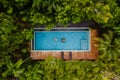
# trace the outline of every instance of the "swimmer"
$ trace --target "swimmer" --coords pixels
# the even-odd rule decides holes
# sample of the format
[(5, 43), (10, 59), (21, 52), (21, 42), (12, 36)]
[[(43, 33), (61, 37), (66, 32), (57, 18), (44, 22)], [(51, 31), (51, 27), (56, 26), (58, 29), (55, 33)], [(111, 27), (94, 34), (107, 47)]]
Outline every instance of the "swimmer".
[(65, 38), (62, 38), (61, 41), (64, 42), (65, 42)]
[(55, 38), (54, 37), (54, 41), (57, 41), (59, 39)]

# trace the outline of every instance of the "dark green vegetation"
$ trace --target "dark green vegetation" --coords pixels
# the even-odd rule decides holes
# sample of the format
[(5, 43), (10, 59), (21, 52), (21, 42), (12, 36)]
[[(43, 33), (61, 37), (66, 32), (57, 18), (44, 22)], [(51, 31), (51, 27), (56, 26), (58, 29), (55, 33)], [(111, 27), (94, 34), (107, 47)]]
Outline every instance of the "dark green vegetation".
[[(120, 23), (120, 1), (118, 0), (0, 0), (0, 79), (3, 80), (12, 80), (16, 78), (20, 79), (21, 80), (116, 80), (120, 80)], [(46, 29), (50, 29), (56, 25), (61, 25), (66, 26), (70, 23), (78, 23), (83, 21), (92, 21), (98, 24), (100, 26), (94, 25), (93, 27), (103, 30), (102, 34), (103, 34), (100, 39), (96, 39), (98, 40), (100, 44), (98, 46), (100, 51), (100, 55), (98, 59), (94, 61), (89, 61), (85, 60), (81, 61), (65, 61), (52, 58), (49, 58), (44, 61), (34, 61), (30, 60), (29, 55), (29, 42), (33, 37), (31, 28), (32, 28), (37, 24), (42, 25), (46, 25)], [(112, 31), (108, 31), (108, 29), (110, 30)]]

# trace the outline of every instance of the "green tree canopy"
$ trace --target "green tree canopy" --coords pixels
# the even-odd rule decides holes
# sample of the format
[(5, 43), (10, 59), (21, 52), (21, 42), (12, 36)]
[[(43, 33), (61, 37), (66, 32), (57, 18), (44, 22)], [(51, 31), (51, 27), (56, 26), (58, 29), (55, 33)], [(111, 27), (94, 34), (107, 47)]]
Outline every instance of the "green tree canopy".
[(0, 0), (0, 15), (4, 14), (7, 15), (11, 16), (15, 21), (15, 23), (18, 23), (25, 22), (29, 23), (33, 25), (37, 23), (46, 25), (48, 28), (53, 26), (57, 24), (62, 25), (66, 25), (69, 23), (78, 23), (82, 21), (94, 21), (100, 24), (103, 24), (107, 26), (112, 26), (117, 25), (117, 27), (120, 20), (119, 17), (120, 11), (119, 0)]
[[(28, 56), (30, 50), (29, 45), (30, 40), (34, 37), (33, 36), (31, 28), (32, 28), (37, 24), (41, 25), (45, 25), (48, 30), (58, 25), (66, 26), (70, 23), (74, 23), (73, 24), (82, 22), (83, 21), (92, 21), (100, 25), (101, 26), (94, 26), (97, 28), (111, 28), (115, 31), (109, 33), (108, 35), (104, 35), (103, 39), (100, 39), (101, 42), (99, 47), (103, 56), (100, 57), (100, 60), (96, 61), (93, 65), (92, 63), (93, 68), (91, 69), (89, 66), (89, 70), (86, 66), (86, 71), (85, 75), (88, 74), (87, 77), (91, 79), (91, 74), (92, 70), (94, 72), (93, 77), (96, 73), (100, 73), (100, 70), (107, 70), (108, 72), (114, 70), (117, 75), (120, 75), (120, 70), (119, 65), (120, 61), (118, 60), (119, 56), (117, 58), (116, 53), (119, 54), (120, 36), (119, 38), (120, 32), (120, 0), (0, 0), (0, 80), (2, 76), (2, 72), (4, 77), (12, 74), (16, 77), (20, 77), (18, 74), (23, 73), (24, 69), (18, 69), (21, 65), (23, 62), (20, 58), (24, 59), (29, 56), (29, 54)], [(31, 61), (30, 64), (25, 64), (24, 63), (24, 67), (27, 65), (26, 70), (29, 72), (25, 72), (23, 75), (25, 74), (30, 80), (34, 73), (34, 78), (36, 78), (36, 74), (39, 73), (44, 73), (40, 71), (39, 70), (41, 65), (37, 63), (34, 64), (37, 64), (33, 67), (32, 68), (33, 65)], [(50, 67), (46, 64), (50, 64), (52, 66), (53, 66), (52, 60), (51, 64), (48, 60), (48, 63), (41, 63), (43, 64), (43, 68), (45, 71), (49, 71), (52, 76), (54, 76), (54, 74), (52, 73), (56, 71), (59, 71), (59, 69), (60, 68), (54, 67), (49, 68)], [(72, 70), (76, 69), (76, 71), (83, 71), (82, 76), (85, 80), (87, 76), (83, 76), (85, 67), (81, 69), (78, 68), (80, 67), (71, 68), (71, 66), (67, 67), (64, 67), (65, 70), (69, 71), (69, 69), (73, 71), (69, 74), (74, 73), (74, 71)], [(105, 53), (111, 53), (111, 51), (114, 55), (109, 55)], [(87, 63), (85, 62), (84, 64), (82, 61), (83, 66)], [(94, 66), (95, 68), (95, 73), (93, 70)], [(44, 69), (45, 64), (47, 68)], [(98, 79), (97, 76), (94, 80)], [(90, 71), (90, 77), (89, 75), (88, 77), (89, 73)], [(107, 58), (107, 60), (105, 59), (103, 58)], [(72, 65), (71, 63), (70, 61), (70, 65)], [(50, 72), (52, 68), (52, 72)], [(59, 74), (61, 75), (61, 71)], [(49, 73), (47, 76), (49, 77)], [(3, 78), (3, 80), (7, 80), (5, 79)], [(115, 50), (117, 51), (112, 51)], [(72, 77), (75, 79), (73, 76)]]
[[(65, 26), (69, 24), (70, 23), (79, 23), (83, 21), (92, 21), (101, 25), (100, 27), (109, 27), (114, 29), (116, 33), (120, 35), (120, 23), (119, 25), (120, 19), (120, 4), (119, 0), (0, 0), (0, 55), (1, 53), (0, 57), (6, 56), (7, 55), (8, 57), (8, 54), (13, 55), (12, 57), (22, 57), (15, 54), (18, 53), (16, 54), (22, 53), (26, 53), (28, 49), (25, 48), (28, 47), (29, 44), (27, 42), (32, 39), (32, 32), (31, 28), (33, 28), (35, 24), (44, 25), (45, 25), (47, 29), (50, 29), (56, 25), (61, 25)], [(97, 29), (98, 26), (96, 26)]]

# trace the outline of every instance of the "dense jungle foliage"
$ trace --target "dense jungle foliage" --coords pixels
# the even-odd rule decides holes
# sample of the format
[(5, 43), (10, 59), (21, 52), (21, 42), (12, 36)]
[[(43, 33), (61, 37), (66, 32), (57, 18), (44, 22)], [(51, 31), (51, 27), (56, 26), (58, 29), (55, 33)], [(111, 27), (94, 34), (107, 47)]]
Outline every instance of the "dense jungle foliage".
[[(0, 80), (120, 80), (120, 0), (0, 0)], [(84, 60), (80, 61), (65, 61), (53, 58), (50, 57), (43, 61), (32, 61), (29, 56), (30, 49), (29, 46), (29, 41), (34, 38), (33, 37), (32, 30), (36, 24), (43, 25), (45, 25), (47, 30), (49, 30), (57, 25), (67, 26), (69, 23), (73, 23), (73, 24), (82, 22), (83, 21), (92, 21), (98, 24), (99, 25), (89, 26), (90, 28), (94, 27), (103, 30), (101, 38), (98, 38), (99, 44), (98, 46), (100, 54), (98, 59), (93, 61)]]

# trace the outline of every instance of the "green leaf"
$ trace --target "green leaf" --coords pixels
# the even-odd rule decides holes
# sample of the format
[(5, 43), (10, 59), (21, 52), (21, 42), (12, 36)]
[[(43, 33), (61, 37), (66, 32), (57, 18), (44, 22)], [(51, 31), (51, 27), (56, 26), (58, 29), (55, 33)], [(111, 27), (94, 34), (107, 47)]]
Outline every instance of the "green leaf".
[(26, 53), (27, 51), (26, 47), (25, 49), (24, 47), (22, 50), (23, 53)]
[(25, 17), (23, 17), (22, 20), (25, 21), (28, 19)]
[(14, 68), (14, 64), (10, 61), (8, 62), (7, 63), (7, 68), (10, 69)]
[(3, 77), (6, 77), (12, 74), (12, 69), (9, 69), (7, 70), (3, 73), (2, 74)]
[(11, 6), (7, 11), (7, 13), (11, 14), (13, 12), (13, 8)]
[(41, 70), (37, 70), (38, 73), (43, 74), (43, 71)]
[(17, 69), (13, 70), (13, 73), (15, 77), (20, 77), (20, 73), (21, 75), (24, 71), (24, 69), (15, 70)]
[(21, 59), (20, 60), (16, 62), (14, 66), (15, 66), (16, 69), (19, 69), (21, 65), (22, 65), (24, 61)]

